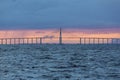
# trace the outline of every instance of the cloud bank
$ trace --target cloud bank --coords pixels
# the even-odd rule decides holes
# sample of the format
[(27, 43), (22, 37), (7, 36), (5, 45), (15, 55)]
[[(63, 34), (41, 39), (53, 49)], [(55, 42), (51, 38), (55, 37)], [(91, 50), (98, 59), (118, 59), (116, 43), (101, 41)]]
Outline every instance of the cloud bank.
[(120, 4), (120, 0), (0, 0), (0, 29), (32, 29), (51, 28), (57, 28), (63, 26), (61, 27), (72, 28), (74, 27), (79, 28), (103, 28), (103, 27), (107, 28), (113, 27), (120, 28)]

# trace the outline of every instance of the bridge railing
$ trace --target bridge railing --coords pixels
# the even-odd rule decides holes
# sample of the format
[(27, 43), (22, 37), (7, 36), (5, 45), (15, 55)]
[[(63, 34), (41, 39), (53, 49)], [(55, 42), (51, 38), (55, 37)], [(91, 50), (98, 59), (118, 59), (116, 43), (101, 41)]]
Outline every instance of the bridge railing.
[[(90, 38), (86, 37), (88, 38), (84, 37), (79, 38), (81, 37), (62, 37), (62, 43), (65, 44), (120, 44), (120, 38)], [(0, 44), (53, 44), (51, 43), (59, 44), (59, 37), (47, 38), (38, 37), (34, 37), (32, 38), (0, 38)]]

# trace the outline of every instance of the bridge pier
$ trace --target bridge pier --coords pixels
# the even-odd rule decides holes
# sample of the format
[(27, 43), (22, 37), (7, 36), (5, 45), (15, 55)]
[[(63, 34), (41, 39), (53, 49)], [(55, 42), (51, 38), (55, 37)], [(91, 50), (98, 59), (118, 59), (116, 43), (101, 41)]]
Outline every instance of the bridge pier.
[(40, 44), (42, 44), (42, 38), (40, 38)]
[(80, 39), (80, 44), (82, 44), (81, 37)]
[(29, 43), (29, 39), (27, 37), (26, 39), (26, 44), (28, 44)]

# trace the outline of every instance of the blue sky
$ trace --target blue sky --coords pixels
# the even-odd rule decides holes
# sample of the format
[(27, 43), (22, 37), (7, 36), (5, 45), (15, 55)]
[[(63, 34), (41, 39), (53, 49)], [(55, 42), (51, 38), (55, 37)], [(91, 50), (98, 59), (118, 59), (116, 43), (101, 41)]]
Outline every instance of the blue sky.
[(67, 28), (109, 28), (113, 27), (120, 28), (120, 0), (0, 0), (0, 29), (32, 29), (51, 28), (58, 28), (62, 26), (62, 27)]

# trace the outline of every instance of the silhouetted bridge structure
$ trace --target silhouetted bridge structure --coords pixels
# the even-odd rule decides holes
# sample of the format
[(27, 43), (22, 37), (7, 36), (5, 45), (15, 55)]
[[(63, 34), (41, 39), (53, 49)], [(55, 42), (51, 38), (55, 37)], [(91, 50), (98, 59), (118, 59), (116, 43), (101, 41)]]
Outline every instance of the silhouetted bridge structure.
[(62, 44), (60, 43), (65, 44), (120, 44), (120, 38), (95, 38), (81, 37), (82, 38), (78, 37), (62, 37), (62, 39), (61, 39), (58, 37), (47, 38), (41, 37), (33, 37), (31, 38), (0, 38), (0, 42), (1, 46), (3, 43), (3, 45), (10, 44), (54, 44), (52, 43), (58, 44)]

